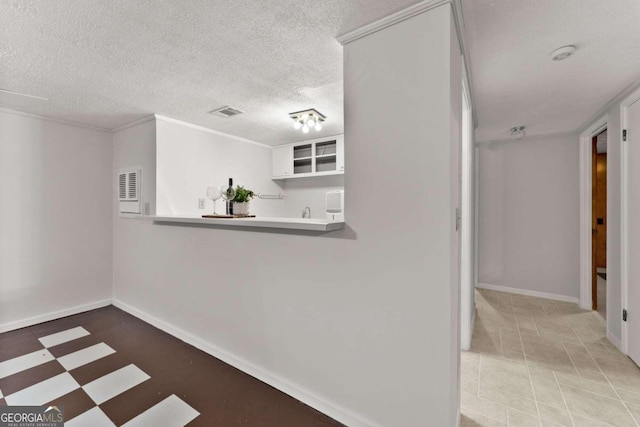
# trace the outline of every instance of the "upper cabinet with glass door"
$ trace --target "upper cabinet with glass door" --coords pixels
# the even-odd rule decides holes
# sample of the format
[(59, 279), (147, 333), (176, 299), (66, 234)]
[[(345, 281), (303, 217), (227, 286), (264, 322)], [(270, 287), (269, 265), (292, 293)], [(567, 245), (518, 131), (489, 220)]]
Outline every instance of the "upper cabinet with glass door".
[(274, 147), (272, 150), (273, 164), (272, 179), (282, 179), (331, 175), (344, 174), (344, 135), (334, 137), (318, 139), (314, 140)]

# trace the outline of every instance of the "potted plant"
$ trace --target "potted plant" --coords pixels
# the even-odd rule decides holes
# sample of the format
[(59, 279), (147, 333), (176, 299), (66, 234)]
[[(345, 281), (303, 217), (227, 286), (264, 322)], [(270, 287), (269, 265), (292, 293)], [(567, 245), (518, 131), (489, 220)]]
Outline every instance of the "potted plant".
[(235, 196), (233, 200), (233, 211), (234, 215), (249, 215), (249, 209), (250, 201), (255, 195), (252, 190), (246, 189), (242, 186), (238, 185), (235, 192)]

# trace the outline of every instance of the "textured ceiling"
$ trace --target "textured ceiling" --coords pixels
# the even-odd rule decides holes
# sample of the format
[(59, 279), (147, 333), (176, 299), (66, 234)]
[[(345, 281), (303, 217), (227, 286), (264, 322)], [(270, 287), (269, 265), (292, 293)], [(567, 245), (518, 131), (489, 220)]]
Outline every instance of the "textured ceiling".
[[(640, 0), (462, 0), (478, 124), (475, 140), (482, 141), (508, 139), (511, 126), (526, 125), (528, 136), (576, 130), (616, 95), (640, 79)], [(549, 52), (566, 44), (575, 44), (578, 49), (575, 55), (563, 61), (551, 61)]]
[[(0, 88), (48, 98), (49, 102), (20, 105), (21, 110), (109, 129), (116, 128), (152, 113), (156, 113), (253, 140), (274, 145), (303, 139), (303, 134), (293, 128), (287, 113), (315, 107), (329, 118), (321, 133), (311, 132), (309, 137), (343, 133), (342, 47), (334, 40), (336, 36), (414, 4), (417, 0), (296, 0), (198, 0), (186, 1), (164, 0), (8, 0), (0, 2)], [(244, 115), (229, 119), (212, 116), (206, 112), (228, 104), (244, 111)]]

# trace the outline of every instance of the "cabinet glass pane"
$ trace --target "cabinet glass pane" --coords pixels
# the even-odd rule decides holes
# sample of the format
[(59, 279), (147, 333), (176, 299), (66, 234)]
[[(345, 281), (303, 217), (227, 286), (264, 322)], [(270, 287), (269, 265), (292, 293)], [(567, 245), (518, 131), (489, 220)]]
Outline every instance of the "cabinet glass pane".
[(311, 159), (305, 159), (303, 160), (294, 160), (294, 174), (311, 173), (312, 171), (312, 164)]
[(316, 159), (316, 172), (320, 172), (335, 171), (337, 162), (336, 161), (336, 155), (331, 155), (333, 156), (321, 157)]
[(311, 157), (311, 144), (306, 145), (296, 146), (294, 148), (294, 159)]
[(316, 156), (333, 155), (337, 154), (336, 153), (336, 141), (326, 141), (328, 142), (317, 143), (316, 146)]

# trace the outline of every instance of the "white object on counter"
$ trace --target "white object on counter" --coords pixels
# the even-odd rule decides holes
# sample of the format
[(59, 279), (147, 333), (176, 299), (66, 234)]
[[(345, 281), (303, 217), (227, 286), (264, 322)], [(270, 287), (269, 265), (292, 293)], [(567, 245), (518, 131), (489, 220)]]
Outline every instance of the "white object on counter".
[(326, 211), (327, 219), (333, 221), (344, 221), (344, 190), (333, 190), (326, 193)]

